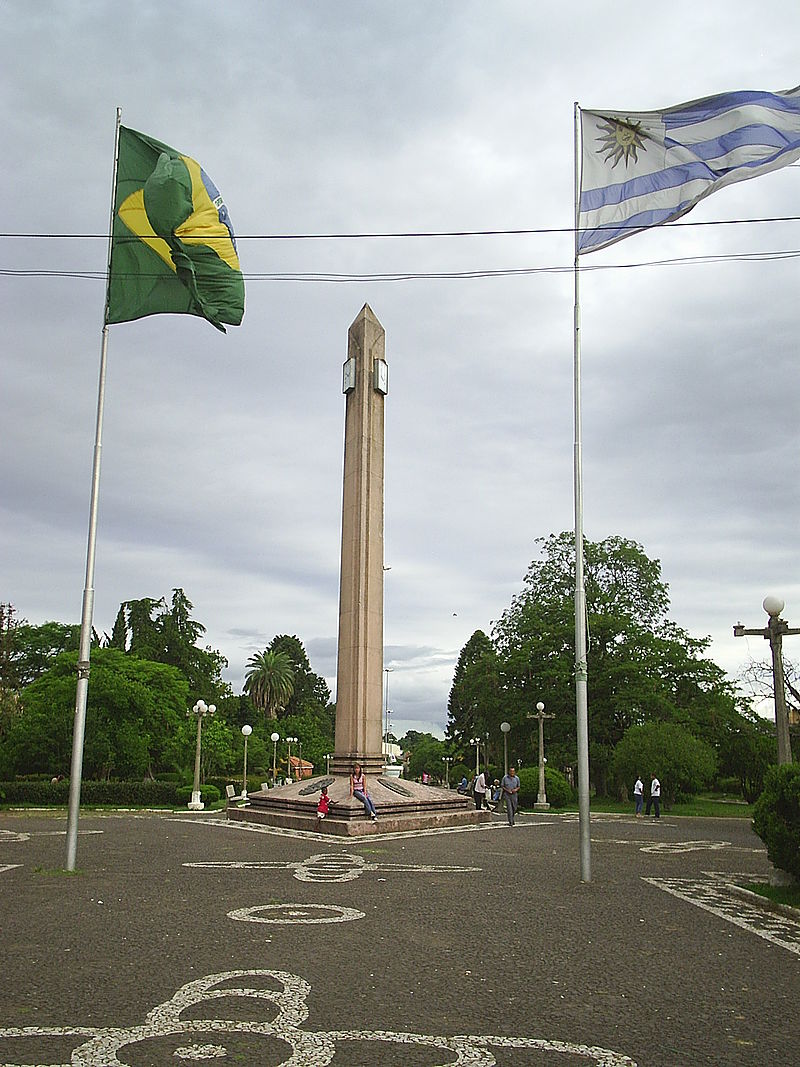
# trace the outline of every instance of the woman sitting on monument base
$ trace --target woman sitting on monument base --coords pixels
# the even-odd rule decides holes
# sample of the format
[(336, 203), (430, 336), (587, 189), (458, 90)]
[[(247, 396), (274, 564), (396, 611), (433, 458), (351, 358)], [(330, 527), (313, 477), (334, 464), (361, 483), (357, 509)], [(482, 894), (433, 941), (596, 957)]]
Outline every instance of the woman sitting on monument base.
[(355, 763), (350, 778), (350, 795), (353, 796), (363, 804), (365, 809), (365, 813), (373, 820), (377, 820), (377, 812), (367, 790), (366, 777), (360, 764)]

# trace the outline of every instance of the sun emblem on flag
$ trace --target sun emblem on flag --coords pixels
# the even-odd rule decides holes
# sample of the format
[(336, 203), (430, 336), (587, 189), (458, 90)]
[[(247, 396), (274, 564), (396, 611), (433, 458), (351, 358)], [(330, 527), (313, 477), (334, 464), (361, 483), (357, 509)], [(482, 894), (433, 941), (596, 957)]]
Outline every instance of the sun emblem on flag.
[(609, 118), (605, 121), (598, 123), (598, 129), (604, 132), (597, 140), (601, 143), (596, 152), (603, 156), (605, 162), (612, 161), (612, 170), (622, 159), (627, 167), (629, 160), (638, 163), (638, 151), (646, 152), (646, 146), (642, 140), (641, 123), (617, 118)]

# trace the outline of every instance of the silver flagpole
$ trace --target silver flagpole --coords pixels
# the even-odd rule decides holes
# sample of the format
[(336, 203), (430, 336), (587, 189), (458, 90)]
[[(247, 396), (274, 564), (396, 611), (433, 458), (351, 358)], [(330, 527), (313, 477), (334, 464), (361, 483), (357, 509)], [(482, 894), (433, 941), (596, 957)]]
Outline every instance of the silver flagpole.
[(83, 595), (73, 736), (67, 829), (67, 849), (66, 870), (75, 871), (87, 700), (89, 676), (94, 596), (94, 577), (99, 485), (108, 335), (108, 314), (113, 226), (118, 163), (121, 108), (117, 108), (107, 263), (107, 280), (101, 348), (96, 427), (94, 450), (85, 583)]
[(585, 598), (584, 569), (582, 457), (581, 377), (580, 316), (579, 202), (580, 194), (580, 108), (576, 101), (574, 109), (575, 239), (574, 272), (574, 511), (575, 541), (575, 667), (579, 804), (579, 826), (581, 882), (591, 882), (591, 858), (589, 778), (588, 731), (586, 603)]

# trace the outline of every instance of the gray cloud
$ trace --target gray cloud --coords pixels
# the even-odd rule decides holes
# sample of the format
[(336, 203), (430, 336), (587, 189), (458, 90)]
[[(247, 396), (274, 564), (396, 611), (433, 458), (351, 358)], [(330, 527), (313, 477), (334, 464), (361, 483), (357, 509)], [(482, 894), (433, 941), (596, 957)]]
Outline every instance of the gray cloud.
[[(796, 82), (797, 6), (674, 5), (655, 55), (649, 17), (638, 4), (620, 3), (610, 21), (589, 3), (561, 9), (506, 0), (292, 5), (231, 0), (223, 9), (202, 2), (140, 3), (133, 22), (107, 2), (14, 3), (5, 4), (0, 68), (7, 166), (0, 177), (6, 232), (101, 234), (107, 229), (114, 108), (124, 106), (123, 121), (199, 158), (227, 198), (246, 274), (432, 272), (570, 266), (571, 235), (289, 242), (253, 239), (271, 234), (570, 227), (572, 215), (572, 103), (642, 110), (732, 88), (786, 88)], [(335, 284), (248, 279), (245, 324), (224, 338), (198, 319), (161, 316), (111, 328), (96, 583), (95, 625), (110, 630), (120, 600), (185, 588), (238, 689), (248, 657), (278, 632), (298, 633), (316, 669), (335, 685), (343, 414), (340, 378), (348, 326), (366, 300), (386, 327), (391, 379), (386, 432), (386, 639), (395, 727), (443, 730), (454, 659), (476, 627), (489, 631), (523, 581), (537, 538), (572, 526), (572, 278), (554, 273), (500, 278)], [(676, 620), (694, 634), (712, 636), (711, 656), (734, 674), (754, 648), (731, 637), (733, 621), (758, 622), (765, 592), (780, 590), (796, 622), (800, 595), (795, 536), (798, 516), (795, 262), (789, 260), (613, 269), (627, 263), (794, 248), (796, 225), (677, 227), (650, 232), (586, 258), (582, 285), (586, 536), (629, 535), (662, 561)], [(33, 622), (80, 617), (104, 285), (96, 278), (4, 276), (0, 280), (3, 307), (0, 596)], [(795, 215), (797, 167), (722, 191), (699, 206), (686, 222)], [(0, 239), (0, 268), (75, 272), (104, 270), (105, 240), (26, 240)], [(187, 27), (214, 16), (214, 32), (187, 35)]]

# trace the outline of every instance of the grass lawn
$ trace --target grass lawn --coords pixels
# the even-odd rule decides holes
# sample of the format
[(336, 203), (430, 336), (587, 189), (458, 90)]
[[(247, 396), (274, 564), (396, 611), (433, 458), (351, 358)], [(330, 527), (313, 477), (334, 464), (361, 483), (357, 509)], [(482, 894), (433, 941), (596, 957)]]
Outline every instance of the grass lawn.
[[(739, 798), (700, 796), (688, 801), (676, 803), (668, 809), (662, 802), (662, 814), (669, 816), (719, 817), (752, 818), (753, 807)], [(608, 798), (591, 797), (590, 802), (590, 811), (597, 812), (632, 815), (634, 811), (634, 801), (621, 802)], [(575, 803), (553, 811), (577, 811), (579, 806)]]
[(769, 899), (774, 902), (800, 909), (800, 885), (784, 886), (774, 886), (764, 883), (748, 883), (743, 886), (750, 891)]

